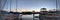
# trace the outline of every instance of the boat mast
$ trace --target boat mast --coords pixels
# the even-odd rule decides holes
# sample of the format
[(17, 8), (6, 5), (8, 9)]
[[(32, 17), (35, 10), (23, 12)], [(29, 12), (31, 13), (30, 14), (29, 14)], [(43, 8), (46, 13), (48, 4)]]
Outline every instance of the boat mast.
[(12, 0), (10, 0), (10, 13), (11, 11), (11, 4)]
[(57, 0), (56, 1), (56, 11), (58, 7), (57, 3)]
[(16, 1), (16, 13), (17, 11), (17, 0)]

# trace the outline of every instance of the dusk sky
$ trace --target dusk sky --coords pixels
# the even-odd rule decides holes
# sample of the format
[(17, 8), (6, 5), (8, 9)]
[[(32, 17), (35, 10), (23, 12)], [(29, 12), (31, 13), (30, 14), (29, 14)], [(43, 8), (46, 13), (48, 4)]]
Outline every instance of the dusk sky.
[[(55, 9), (56, 9), (56, 0), (17, 0), (17, 9), (20, 10), (31, 10), (40, 11), (41, 8), (47, 8), (48, 10)], [(5, 6), (4, 10), (8, 10), (9, 12), (10, 8), (10, 0), (7, 0), (7, 2)], [(11, 9), (14, 10), (16, 9), (16, 0), (12, 0), (11, 8), (12, 7)], [(59, 2), (59, 1), (58, 0), (58, 2)]]

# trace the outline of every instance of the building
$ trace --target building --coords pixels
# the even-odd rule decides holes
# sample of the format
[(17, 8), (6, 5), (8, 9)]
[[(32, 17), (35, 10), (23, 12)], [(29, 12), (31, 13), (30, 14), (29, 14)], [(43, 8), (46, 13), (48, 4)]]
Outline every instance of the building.
[(41, 8), (41, 9), (40, 13), (44, 15), (47, 14), (48, 14), (48, 12), (46, 8)]

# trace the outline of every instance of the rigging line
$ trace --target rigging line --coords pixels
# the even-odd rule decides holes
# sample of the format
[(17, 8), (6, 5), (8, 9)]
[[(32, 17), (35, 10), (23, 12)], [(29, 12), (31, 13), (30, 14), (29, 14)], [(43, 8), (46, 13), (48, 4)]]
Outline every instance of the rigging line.
[(10, 0), (10, 12), (11, 10), (11, 4), (12, 0)]
[(5, 0), (5, 1), (2, 7), (0, 7), (4, 9), (5, 4), (6, 6), (7, 0)]
[(16, 1), (16, 13), (17, 11), (17, 0)]

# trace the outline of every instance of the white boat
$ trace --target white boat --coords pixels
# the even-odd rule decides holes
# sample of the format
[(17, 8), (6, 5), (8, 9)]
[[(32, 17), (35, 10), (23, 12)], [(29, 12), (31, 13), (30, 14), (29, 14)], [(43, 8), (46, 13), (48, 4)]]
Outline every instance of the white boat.
[(50, 15), (40, 15), (40, 20), (60, 20), (60, 16), (57, 14), (54, 14)]

